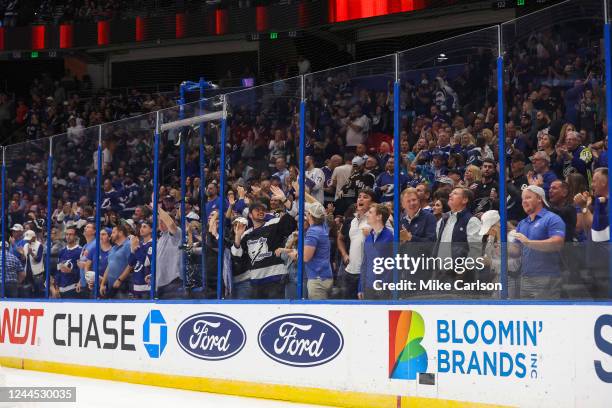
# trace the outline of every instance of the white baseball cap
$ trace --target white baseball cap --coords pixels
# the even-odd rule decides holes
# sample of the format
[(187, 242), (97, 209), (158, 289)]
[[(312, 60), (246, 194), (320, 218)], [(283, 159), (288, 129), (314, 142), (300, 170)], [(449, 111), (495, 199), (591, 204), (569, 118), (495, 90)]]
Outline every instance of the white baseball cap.
[(13, 231), (24, 231), (24, 227), (20, 224), (16, 224), (10, 229)]
[(483, 236), (488, 233), (491, 227), (500, 221), (500, 216), (498, 210), (490, 210), (482, 213), (481, 220), (482, 224), (480, 229), (479, 234)]
[(545, 192), (543, 188), (535, 185), (528, 185), (530, 186), (526, 186), (523, 190), (527, 190), (532, 192), (536, 194), (542, 199), (543, 203), (546, 207), (550, 207), (549, 203), (547, 202)]
[(34, 231), (30, 230), (29, 230), (25, 232), (24, 237), (25, 240), (28, 241), (37, 236)]
[(352, 160), (352, 165), (355, 165), (360, 166), (364, 165), (366, 160), (363, 157), (359, 156), (355, 156)]
[(318, 202), (313, 202), (315, 203), (307, 203), (306, 206), (306, 211), (311, 214), (314, 218), (323, 218), (326, 216), (326, 212), (324, 207), (323, 206), (323, 205)]

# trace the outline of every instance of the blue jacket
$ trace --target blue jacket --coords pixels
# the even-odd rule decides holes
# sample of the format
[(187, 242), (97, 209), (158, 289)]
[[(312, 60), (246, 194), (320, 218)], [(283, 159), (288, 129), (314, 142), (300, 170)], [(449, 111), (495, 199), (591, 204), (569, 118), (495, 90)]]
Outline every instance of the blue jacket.
[(411, 242), (436, 242), (436, 229), (437, 221), (432, 212), (421, 209), (416, 216), (410, 222), (406, 216), (402, 217), (401, 221), (401, 226), (411, 233), (412, 237)]
[[(364, 243), (364, 254), (362, 262), (359, 283), (359, 292), (364, 292), (364, 280), (367, 287), (371, 288), (375, 280), (381, 280), (385, 282), (390, 282), (393, 270), (386, 270), (381, 274), (374, 274), (375, 258), (394, 258), (393, 244), (394, 238), (393, 231), (385, 227), (376, 238), (373, 229), (369, 234)], [(378, 267), (382, 266), (379, 263)]]

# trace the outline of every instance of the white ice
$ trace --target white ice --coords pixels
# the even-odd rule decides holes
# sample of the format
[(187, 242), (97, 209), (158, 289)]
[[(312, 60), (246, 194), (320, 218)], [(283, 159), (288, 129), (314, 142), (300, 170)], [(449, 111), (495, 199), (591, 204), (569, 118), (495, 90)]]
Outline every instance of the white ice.
[(82, 407), (118, 408), (122, 407), (137, 408), (189, 408), (193, 407), (204, 408), (208, 407), (223, 408), (279, 408), (283, 407), (296, 408), (311, 408), (316, 406), (310, 405), (260, 399), (239, 397), (208, 393), (134, 384), (33, 371), (5, 368), (0, 367), (0, 386), (9, 387), (13, 386), (52, 387), (76, 387), (76, 403), (13, 403), (0, 402), (0, 408), (16, 407), (21, 408), (43, 407), (48, 408), (71, 407), (69, 408)]

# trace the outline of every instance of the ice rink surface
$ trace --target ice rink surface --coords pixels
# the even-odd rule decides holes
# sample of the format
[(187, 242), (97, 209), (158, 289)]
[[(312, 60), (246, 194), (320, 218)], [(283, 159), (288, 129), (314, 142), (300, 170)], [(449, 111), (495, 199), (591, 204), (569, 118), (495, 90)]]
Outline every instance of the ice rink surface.
[(0, 408), (15, 407), (25, 408), (36, 407), (58, 408), (62, 407), (89, 407), (112, 408), (118, 407), (141, 408), (189, 408), (193, 407), (202, 408), (210, 407), (219, 408), (279, 408), (283, 407), (296, 408), (307, 408), (318, 407), (314, 405), (298, 404), (288, 402), (239, 397), (191, 391), (102, 380), (25, 370), (13, 369), (0, 367), (0, 386), (10, 387), (15, 386), (22, 387), (26, 386), (39, 387), (76, 387), (77, 402), (68, 403), (30, 402), (14, 403), (0, 402)]

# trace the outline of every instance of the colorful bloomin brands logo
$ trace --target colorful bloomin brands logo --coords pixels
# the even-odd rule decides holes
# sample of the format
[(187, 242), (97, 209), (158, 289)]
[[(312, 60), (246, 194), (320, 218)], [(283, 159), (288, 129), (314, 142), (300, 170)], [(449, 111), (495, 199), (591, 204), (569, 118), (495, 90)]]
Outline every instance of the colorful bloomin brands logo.
[(391, 310), (389, 313), (389, 378), (396, 379), (415, 380), (418, 373), (426, 372), (428, 364), (426, 349), (421, 345), (425, 332), (425, 325), (422, 317), (418, 312), (407, 310)]

